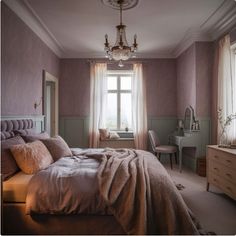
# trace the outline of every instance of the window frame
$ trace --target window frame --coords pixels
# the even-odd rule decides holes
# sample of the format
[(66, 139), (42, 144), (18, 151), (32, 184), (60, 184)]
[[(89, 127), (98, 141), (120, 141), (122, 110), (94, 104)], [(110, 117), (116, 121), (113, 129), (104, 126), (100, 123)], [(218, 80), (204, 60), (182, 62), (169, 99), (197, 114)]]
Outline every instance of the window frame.
[[(116, 129), (112, 129), (110, 130), (119, 131), (125, 131), (121, 129), (121, 94), (124, 93), (128, 93), (132, 95), (132, 86), (133, 74), (134, 76), (133, 70), (121, 70), (123, 71), (108, 70), (106, 76), (108, 80), (109, 75), (110, 76), (118, 77), (117, 78), (117, 89), (108, 89), (107, 87), (107, 93), (113, 93), (117, 94), (117, 112), (116, 125)], [(121, 77), (131, 77), (131, 89), (121, 89)], [(133, 128), (129, 127), (129, 130), (132, 131), (132, 129)]]

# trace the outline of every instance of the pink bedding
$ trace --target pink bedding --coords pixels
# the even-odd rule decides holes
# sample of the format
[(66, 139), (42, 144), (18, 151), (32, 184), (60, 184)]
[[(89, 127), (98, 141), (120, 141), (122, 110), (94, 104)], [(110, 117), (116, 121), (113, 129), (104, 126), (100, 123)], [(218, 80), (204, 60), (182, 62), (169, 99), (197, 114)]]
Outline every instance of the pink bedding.
[(102, 152), (95, 152), (90, 150), (83, 153), (77, 153), (77, 157), (68, 157), (62, 158), (53, 164), (45, 170), (41, 171), (32, 178), (29, 187), (26, 203), (27, 213), (72, 214), (88, 213), (93, 214), (104, 214), (108, 212), (112, 213), (123, 228), (127, 234), (198, 234), (197, 224), (191, 214), (168, 174), (155, 156), (148, 152), (136, 150), (106, 150)]

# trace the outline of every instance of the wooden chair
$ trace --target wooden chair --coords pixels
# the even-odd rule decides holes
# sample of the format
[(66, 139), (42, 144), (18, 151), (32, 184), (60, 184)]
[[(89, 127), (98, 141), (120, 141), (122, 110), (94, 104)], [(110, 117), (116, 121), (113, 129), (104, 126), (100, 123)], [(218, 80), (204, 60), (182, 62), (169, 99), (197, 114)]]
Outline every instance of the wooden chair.
[(170, 162), (171, 168), (172, 170), (172, 157), (173, 153), (175, 156), (175, 160), (177, 165), (177, 148), (176, 146), (168, 145), (161, 145), (158, 137), (155, 131), (154, 130), (150, 130), (149, 129), (148, 134), (150, 141), (152, 149), (154, 153), (158, 158), (160, 161), (161, 157), (161, 154), (169, 154), (170, 158)]

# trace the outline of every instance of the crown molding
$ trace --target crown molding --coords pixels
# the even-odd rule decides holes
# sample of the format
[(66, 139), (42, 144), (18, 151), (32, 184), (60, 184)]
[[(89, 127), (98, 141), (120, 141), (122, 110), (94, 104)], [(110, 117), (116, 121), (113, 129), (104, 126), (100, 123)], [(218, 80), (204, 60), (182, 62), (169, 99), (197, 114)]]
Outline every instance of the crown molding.
[(227, 0), (225, 0), (206, 20), (199, 28), (193, 29), (189, 29), (186, 33), (184, 37), (173, 51), (173, 54), (177, 57), (182, 53), (195, 42), (200, 41), (200, 42), (209, 41), (213, 41), (217, 39), (217, 38), (227, 32), (235, 25), (236, 25), (236, 2), (232, 0), (231, 1)]
[[(195, 42), (200, 41), (211, 41), (215, 40), (220, 36), (229, 31), (236, 23), (236, 2), (232, 0), (225, 0), (202, 24), (199, 28), (191, 29), (188, 30), (183, 38), (177, 45), (175, 49), (171, 52), (141, 53), (137, 53), (137, 58), (175, 58), (177, 57)], [(104, 58), (104, 53), (82, 53), (66, 52), (62, 46), (36, 13), (30, 5), (27, 0), (3, 0), (5, 4), (17, 14), (48, 47), (60, 58)]]
[(209, 35), (211, 35), (212, 40), (216, 40), (218, 38), (222, 35), (230, 31), (231, 28), (235, 25), (236, 25), (236, 1), (233, 1), (225, 0), (217, 10), (201, 25), (201, 29), (204, 31), (208, 32)]
[(211, 41), (211, 37), (208, 33), (204, 32), (203, 32), (199, 29), (191, 29), (187, 31), (184, 37), (177, 46), (174, 50), (173, 53), (174, 57), (177, 57), (188, 48), (195, 42), (202, 42)]
[(36, 13), (27, 1), (28, 0), (4, 0), (4, 3), (19, 16), (22, 21), (39, 37), (58, 57), (61, 57), (63, 53), (63, 48), (52, 33), (49, 30)]

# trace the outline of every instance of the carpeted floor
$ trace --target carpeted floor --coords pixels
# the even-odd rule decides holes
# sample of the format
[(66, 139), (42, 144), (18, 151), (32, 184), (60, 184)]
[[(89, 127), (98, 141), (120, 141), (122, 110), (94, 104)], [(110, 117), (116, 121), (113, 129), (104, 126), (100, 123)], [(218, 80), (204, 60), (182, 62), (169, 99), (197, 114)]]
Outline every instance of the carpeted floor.
[(190, 208), (200, 222), (203, 228), (207, 231), (212, 231), (219, 235), (236, 235), (236, 201), (235, 201), (224, 194), (218, 189), (210, 185), (210, 190), (208, 193), (206, 190), (206, 178), (198, 176), (197, 174), (185, 168), (183, 169), (182, 173), (179, 173), (177, 165), (174, 165), (173, 170), (170, 169), (169, 163), (163, 164), (171, 176), (189, 208)]

